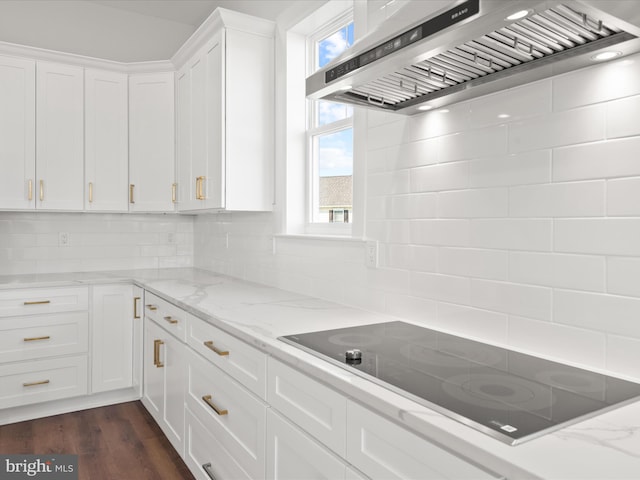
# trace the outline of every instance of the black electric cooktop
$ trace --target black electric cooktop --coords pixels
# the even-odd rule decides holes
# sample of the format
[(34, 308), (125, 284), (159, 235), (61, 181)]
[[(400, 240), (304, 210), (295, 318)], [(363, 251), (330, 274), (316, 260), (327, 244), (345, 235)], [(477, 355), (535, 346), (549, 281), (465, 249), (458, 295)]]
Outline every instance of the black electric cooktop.
[(640, 384), (577, 368), (398, 321), (284, 336), (281, 340), (338, 365), (511, 445), (515, 445), (588, 417), (640, 399)]

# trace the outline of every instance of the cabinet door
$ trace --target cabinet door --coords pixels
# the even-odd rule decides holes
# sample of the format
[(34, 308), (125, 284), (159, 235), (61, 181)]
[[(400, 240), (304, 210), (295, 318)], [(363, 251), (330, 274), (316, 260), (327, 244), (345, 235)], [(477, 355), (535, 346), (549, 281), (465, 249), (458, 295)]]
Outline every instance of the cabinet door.
[(16, 58), (0, 56), (0, 171), (0, 209), (33, 209), (35, 205), (34, 188), (35, 180), (35, 62)]
[(311, 479), (319, 480), (324, 479), (329, 480), (346, 479), (346, 465), (337, 457), (333, 455), (319, 444), (273, 411), (269, 409), (267, 413), (267, 473), (266, 478), (270, 480), (288, 480)]
[(144, 362), (144, 391), (143, 402), (171, 443), (182, 457), (184, 453), (184, 394), (186, 373), (184, 355), (184, 345), (150, 319), (145, 317)]
[(128, 117), (127, 94), (127, 76), (122, 74), (92, 70), (85, 70), (85, 139), (86, 143), (85, 154), (85, 209), (93, 211), (127, 211), (128, 159)]
[(93, 287), (92, 309), (92, 392), (94, 393), (128, 387), (132, 386), (133, 356), (133, 287), (129, 285), (103, 285)]
[(191, 121), (191, 77), (189, 65), (187, 65), (176, 74), (176, 145), (177, 159), (176, 157), (178, 178), (177, 186), (178, 202), (177, 206), (179, 211), (187, 211), (197, 208), (195, 185), (193, 181), (192, 166), (191, 141), (192, 136)]
[(37, 112), (36, 163), (37, 183), (34, 187), (37, 208), (45, 210), (83, 210), (84, 144), (84, 134), (83, 115), (84, 111), (83, 84), (83, 68), (44, 62), (37, 62)]
[(164, 366), (160, 358), (160, 349), (168, 334), (148, 318), (144, 318), (144, 347), (143, 351), (144, 355), (143, 365), (144, 369), (144, 386), (143, 403), (160, 426), (164, 412)]
[(157, 211), (173, 211), (175, 202), (174, 189), (174, 133), (174, 73), (169, 73), (132, 75), (129, 80), (130, 148), (130, 157), (129, 172), (130, 184), (129, 207), (130, 211), (152, 212)]
[(144, 299), (144, 290), (137, 286), (133, 286), (133, 360), (132, 383), (134, 387), (137, 391), (139, 396), (142, 396), (143, 382), (143, 348), (144, 350), (143, 337)]
[[(204, 68), (206, 72), (205, 98), (207, 125), (207, 130), (202, 134), (206, 137), (201, 141), (206, 153), (206, 169), (204, 182), (204, 194), (207, 209), (221, 209), (226, 207), (226, 146), (224, 133), (226, 128), (225, 117), (225, 46), (225, 30), (216, 34), (207, 45), (203, 54), (205, 63)], [(253, 143), (253, 132), (246, 128), (244, 142)], [(244, 173), (245, 177), (249, 178), (258, 173), (247, 169)], [(250, 118), (253, 114), (250, 108), (244, 112), (245, 118)], [(252, 77), (246, 70), (245, 75)]]

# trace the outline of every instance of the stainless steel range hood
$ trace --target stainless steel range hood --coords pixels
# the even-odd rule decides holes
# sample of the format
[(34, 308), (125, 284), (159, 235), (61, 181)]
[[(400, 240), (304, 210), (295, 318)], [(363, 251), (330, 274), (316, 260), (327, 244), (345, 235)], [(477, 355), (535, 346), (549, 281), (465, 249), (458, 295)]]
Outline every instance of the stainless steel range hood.
[[(616, 51), (619, 57), (640, 51), (640, 0), (457, 0), (434, 12), (433, 7), (444, 3), (437, 0), (414, 0), (402, 8), (392, 17), (324, 68), (306, 79), (307, 97), (358, 105), (410, 115), (429, 108), (435, 108), (595, 64), (593, 56), (606, 51)], [(514, 20), (507, 19), (516, 12), (527, 12), (525, 17)]]

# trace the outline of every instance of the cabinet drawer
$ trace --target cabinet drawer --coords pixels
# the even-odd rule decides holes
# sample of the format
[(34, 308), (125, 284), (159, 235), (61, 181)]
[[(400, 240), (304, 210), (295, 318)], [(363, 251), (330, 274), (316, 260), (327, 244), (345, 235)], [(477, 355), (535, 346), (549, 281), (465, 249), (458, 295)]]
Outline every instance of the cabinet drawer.
[(192, 412), (218, 440), (224, 448), (244, 469), (253, 478), (263, 478), (265, 471), (265, 449), (266, 405), (246, 390), (237, 382), (194, 352), (186, 348), (188, 363), (188, 384), (186, 398), (187, 405)]
[(87, 394), (87, 357), (83, 356), (67, 357), (5, 365), (0, 366), (0, 408), (6, 408), (59, 399)]
[(267, 415), (267, 434), (268, 442), (267, 465), (267, 480), (275, 480), (323, 479), (330, 480), (346, 479), (346, 464), (318, 443), (270, 409)]
[(226, 451), (219, 441), (191, 411), (187, 408), (185, 412), (185, 462), (196, 479), (201, 480), (211, 480), (210, 476), (205, 472), (205, 464), (216, 480), (232, 479), (237, 480), (253, 480)]
[(263, 352), (228, 334), (208, 323), (190, 315), (187, 339), (188, 344), (195, 350), (215, 365), (238, 381), (254, 393), (262, 398), (266, 398), (266, 356)]
[(186, 340), (186, 333), (187, 313), (178, 307), (170, 303), (151, 293), (145, 292), (145, 316), (150, 318), (184, 343)]
[(88, 309), (88, 287), (64, 287), (62, 288), (40, 288), (9, 290), (0, 290), (0, 317), (28, 315), (76, 311), (83, 311)]
[(20, 317), (0, 317), (0, 363), (34, 359), (52, 356), (86, 352), (88, 344), (88, 312), (71, 312), (46, 315), (35, 315)]
[(492, 474), (475, 466), (463, 459), (364, 408), (349, 400), (348, 405), (347, 443), (347, 460), (356, 467), (373, 479), (426, 480), (446, 479), (457, 480), (496, 480), (502, 477), (496, 474)]
[(342, 457), (345, 455), (346, 435), (346, 398), (340, 394), (279, 361), (270, 357), (268, 361), (268, 403)]

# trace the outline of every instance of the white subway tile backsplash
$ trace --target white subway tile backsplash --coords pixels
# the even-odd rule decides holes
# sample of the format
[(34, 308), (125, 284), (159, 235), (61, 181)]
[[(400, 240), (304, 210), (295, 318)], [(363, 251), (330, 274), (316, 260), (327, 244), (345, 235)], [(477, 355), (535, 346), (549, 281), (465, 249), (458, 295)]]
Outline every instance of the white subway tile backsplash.
[(438, 191), (460, 189), (467, 188), (469, 180), (469, 162), (453, 162), (455, 163), (442, 164), (416, 168), (410, 170), (410, 180), (411, 192), (417, 193), (433, 191)]
[(547, 114), (552, 111), (551, 100), (551, 79), (537, 82), (506, 90), (478, 98), (470, 102), (470, 128), (501, 124), (518, 120), (529, 117)]
[(452, 105), (446, 107), (446, 113), (442, 110), (436, 110), (420, 115), (411, 116), (408, 123), (409, 133), (409, 139), (412, 141), (441, 136), (457, 132), (465, 131), (469, 128), (470, 108), (469, 103), (461, 103)]
[(508, 342), (515, 348), (527, 352), (581, 364), (600, 369), (605, 367), (606, 337), (603, 333), (595, 332), (594, 331), (514, 316), (510, 316), (508, 322)]
[(397, 145), (409, 139), (408, 136), (407, 117), (397, 116), (397, 118), (392, 122), (377, 126), (369, 129), (367, 137), (367, 148), (369, 151)]
[(430, 194), (406, 195), (387, 197), (387, 202), (386, 209), (388, 213), (388, 218), (393, 219), (426, 218), (435, 218), (437, 215), (437, 203), (438, 199), (436, 193), (428, 193)]
[(553, 87), (553, 100), (554, 110), (565, 110), (591, 104), (609, 101), (633, 95), (640, 95), (640, 56), (635, 55), (619, 60), (565, 74), (552, 79)]
[(522, 252), (510, 252), (509, 257), (509, 281), (520, 283), (599, 292), (605, 292), (605, 257), (544, 253)]
[(640, 339), (640, 299), (620, 296), (563, 290), (555, 290), (554, 295), (554, 303), (553, 308), (554, 322), (567, 325), (571, 325), (592, 330), (627, 336)]
[(640, 258), (634, 257), (621, 257), (613, 256), (607, 258), (607, 292), (613, 294), (640, 297)]
[(604, 218), (600, 219), (554, 219), (554, 248), (556, 252), (613, 255), (640, 255), (640, 218)]
[(503, 249), (514, 250), (552, 251), (552, 220), (548, 219), (471, 219), (470, 224), (470, 239), (469, 246), (479, 248)]
[(409, 222), (410, 233), (409, 237), (412, 244), (424, 245), (469, 246), (469, 220), (447, 219), (434, 219), (432, 220), (413, 220)]
[(640, 340), (613, 335), (607, 335), (607, 348), (606, 365), (607, 369), (620, 375), (627, 376), (640, 383)]
[(521, 284), (475, 279), (471, 279), (471, 305), (478, 308), (541, 320), (551, 320), (552, 300), (551, 289)]
[(394, 168), (407, 168), (430, 165), (439, 163), (440, 159), (440, 146), (441, 140), (438, 136), (437, 138), (423, 140), (407, 143), (400, 146), (394, 159)]
[(437, 302), (429, 299), (415, 297), (404, 294), (399, 294), (389, 293), (385, 295), (386, 305), (385, 313), (398, 317), (428, 324), (436, 320), (437, 316)]
[(369, 175), (367, 180), (368, 184), (368, 195), (390, 195), (407, 193), (410, 191), (409, 170), (401, 170), (393, 172), (378, 173)]
[(473, 188), (547, 183), (551, 181), (551, 150), (537, 150), (530, 152), (526, 152), (495, 157), (483, 158), (471, 161), (469, 165), (469, 186)]
[(504, 125), (498, 125), (489, 127), (462, 132), (440, 137), (439, 152), (439, 162), (441, 163), (507, 154), (507, 127)]
[(640, 177), (616, 179), (607, 181), (607, 216), (640, 216)]
[(514, 153), (583, 143), (605, 139), (605, 107), (601, 105), (587, 107), (540, 116), (509, 124), (509, 152)]
[(566, 217), (603, 216), (605, 212), (605, 180), (597, 181), (562, 183), (514, 187), (509, 190), (509, 215), (513, 217)]
[(640, 175), (640, 164), (637, 160), (637, 153), (640, 149), (640, 136), (622, 139), (605, 141), (555, 149), (553, 153), (553, 182), (617, 177)]
[[(640, 95), (622, 99), (612, 102), (607, 105), (607, 138), (612, 138), (634, 136), (640, 135)], [(640, 83), (640, 77), (637, 81)]]
[(451, 191), (438, 193), (438, 216), (442, 218), (451, 218), (508, 217), (509, 192), (507, 188), (492, 188), (490, 189), (482, 189)]
[(431, 323), (432, 328), (439, 328), (448, 331), (452, 333), (470, 337), (493, 344), (502, 344), (506, 343), (507, 337), (507, 320), (508, 316), (504, 314), (470, 307), (440, 302), (438, 305), (438, 311), (437, 320)]
[(438, 268), (438, 247), (410, 245), (410, 264), (407, 268), (413, 271), (437, 272)]
[(425, 298), (458, 304), (468, 305), (470, 301), (470, 279), (465, 277), (438, 274), (417, 272), (412, 272), (410, 278), (410, 295)]
[(438, 251), (438, 271), (445, 274), (479, 278), (497, 280), (507, 280), (508, 270), (508, 252), (499, 250), (489, 250), (465, 248), (440, 247)]

